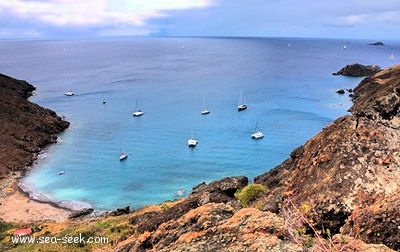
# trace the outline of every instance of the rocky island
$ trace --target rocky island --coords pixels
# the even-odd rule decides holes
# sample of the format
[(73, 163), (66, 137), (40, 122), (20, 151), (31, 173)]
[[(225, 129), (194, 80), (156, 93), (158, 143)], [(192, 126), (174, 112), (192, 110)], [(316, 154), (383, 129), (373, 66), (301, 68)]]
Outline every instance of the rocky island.
[(368, 43), (368, 45), (377, 46), (384, 46), (385, 44), (384, 43), (380, 41), (378, 41), (374, 42)]
[(60, 236), (64, 235), (107, 236), (110, 241), (106, 244), (11, 244), (8, 236), (18, 225), (3, 224), (0, 235), (2, 242), (0, 250), (15, 251), (72, 251), (239, 251), (389, 251), (400, 250), (400, 193), (400, 101), (400, 64), (378, 72), (364, 79), (354, 90), (353, 105), (349, 110), (351, 114), (337, 119), (301, 146), (292, 151), (289, 158), (276, 167), (254, 178), (254, 183), (249, 183), (249, 179), (243, 176), (226, 178), (207, 184), (203, 183), (195, 187), (188, 197), (178, 200), (141, 208), (131, 212), (125, 211), (99, 217), (91, 216), (75, 220), (65, 220), (59, 223), (41, 221), (28, 224), (38, 229), (32, 236)]
[(332, 74), (335, 75), (339, 75), (357, 77), (370, 76), (382, 70), (381, 69), (379, 66), (375, 65), (365, 65), (367, 66), (357, 63), (349, 65), (348, 65), (339, 70), (338, 72)]

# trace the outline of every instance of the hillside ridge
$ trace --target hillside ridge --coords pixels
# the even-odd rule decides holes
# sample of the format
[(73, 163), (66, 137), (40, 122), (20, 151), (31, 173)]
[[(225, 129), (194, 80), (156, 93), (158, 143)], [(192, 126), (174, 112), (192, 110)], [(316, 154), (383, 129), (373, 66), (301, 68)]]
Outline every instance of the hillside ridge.
[(32, 94), (35, 89), (35, 87), (25, 81), (15, 79), (6, 75), (0, 74), (0, 150), (0, 180), (6, 179), (10, 173), (20, 173), (23, 175), (36, 159), (40, 151), (49, 144), (56, 143), (58, 134), (66, 129), (70, 125), (53, 111), (38, 105), (27, 100)]

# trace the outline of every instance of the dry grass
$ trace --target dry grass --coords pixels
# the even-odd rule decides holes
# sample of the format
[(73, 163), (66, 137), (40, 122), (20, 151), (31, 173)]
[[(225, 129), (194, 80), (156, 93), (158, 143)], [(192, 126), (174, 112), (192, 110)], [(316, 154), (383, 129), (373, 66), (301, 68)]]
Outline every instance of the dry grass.
[(32, 223), (28, 226), (34, 227), (35, 231), (32, 236), (35, 237), (54, 237), (58, 238), (71, 237), (107, 237), (108, 243), (96, 243), (88, 244), (78, 243), (70, 244), (58, 242), (57, 243), (25, 244), (13, 244), (11, 241), (11, 236), (14, 230), (20, 228), (19, 226), (6, 225), (0, 226), (0, 251), (16, 251), (20, 252), (49, 251), (74, 251), (78, 252), (83, 251), (114, 251), (117, 244), (125, 240), (137, 236), (136, 225), (131, 223), (131, 219), (139, 216), (146, 215), (146, 213), (162, 212), (164, 208), (170, 208), (184, 199), (181, 199), (169, 202), (164, 202), (163, 204), (146, 206), (136, 210), (128, 214), (119, 216), (97, 217), (92, 217), (91, 219), (75, 220), (67, 220), (63, 222), (42, 222)]
[[(284, 230), (287, 238), (294, 243), (303, 248), (304, 251), (338, 252), (353, 251), (358, 251), (358, 243), (357, 236), (347, 236), (339, 234), (333, 235), (329, 229), (321, 230), (317, 230), (313, 225), (310, 217), (311, 213), (311, 209), (309, 205), (305, 204), (298, 208), (288, 196), (283, 203), (281, 211), (284, 218)], [(312, 235), (306, 234), (307, 230), (311, 230)], [(325, 238), (320, 234), (324, 233), (327, 238)]]

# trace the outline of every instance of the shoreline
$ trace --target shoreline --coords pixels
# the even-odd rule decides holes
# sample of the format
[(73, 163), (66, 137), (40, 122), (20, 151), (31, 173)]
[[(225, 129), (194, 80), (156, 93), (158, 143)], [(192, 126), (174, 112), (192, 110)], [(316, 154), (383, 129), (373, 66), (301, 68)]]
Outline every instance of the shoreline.
[(46, 221), (53, 222), (62, 222), (68, 220), (68, 217), (73, 211), (58, 205), (53, 202), (43, 202), (30, 198), (28, 193), (21, 190), (18, 184), (23, 177), (21, 173), (15, 172), (2, 181), (1, 182), (0, 205), (0, 220), (8, 223), (20, 225)]
[(60, 208), (49, 202), (44, 203), (33, 200), (19, 188), (19, 183), (29, 169), (32, 169), (41, 151), (48, 146), (57, 142), (58, 135), (69, 127), (70, 123), (64, 120), (53, 111), (31, 102), (28, 99), (36, 89), (34, 86), (23, 80), (19, 80), (6, 75), (0, 74), (0, 122), (4, 126), (1, 137), (0, 146), (2, 150), (0, 157), (0, 220), (12, 224), (26, 224), (41, 221), (64, 221), (72, 211)]

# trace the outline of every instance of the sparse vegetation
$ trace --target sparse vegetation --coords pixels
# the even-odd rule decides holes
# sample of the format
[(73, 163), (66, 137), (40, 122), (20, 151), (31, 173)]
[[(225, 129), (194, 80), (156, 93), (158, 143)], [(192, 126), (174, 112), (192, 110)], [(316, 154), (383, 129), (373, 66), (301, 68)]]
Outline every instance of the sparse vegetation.
[(248, 185), (242, 189), (237, 191), (235, 194), (235, 196), (243, 206), (247, 206), (263, 194), (268, 190), (264, 185), (258, 184), (250, 184)]
[[(19, 251), (17, 252), (32, 251), (92, 251), (97, 249), (99, 251), (112, 251), (112, 246), (118, 242), (125, 239), (134, 232), (131, 225), (129, 223), (129, 215), (122, 215), (124, 216), (110, 217), (94, 220), (70, 221), (59, 223), (46, 223), (41, 231), (35, 232), (32, 236), (37, 238), (42, 237), (56, 238), (59, 239), (56, 243), (53, 239), (53, 242), (36, 244), (23, 243), (15, 244), (12, 243), (10, 237), (13, 227), (10, 225), (4, 223), (0, 223), (0, 229), (3, 239), (1, 240), (0, 251)], [(74, 242), (68, 243), (62, 242), (62, 238), (67, 239), (68, 237), (72, 237), (70, 239), (83, 237), (86, 241), (90, 237), (98, 239), (103, 238), (107, 238), (107, 240), (102, 240), (102, 242), (86, 243)]]
[[(287, 238), (298, 245), (303, 248), (303, 251), (320, 251), (325, 252), (348, 251), (358, 251), (357, 246), (357, 236), (352, 237), (350, 236), (345, 236), (341, 234), (333, 235), (329, 229), (321, 230), (317, 230), (312, 224), (312, 220), (310, 219), (311, 213), (311, 209), (309, 205), (303, 204), (300, 208), (296, 207), (292, 200), (290, 198), (286, 198), (282, 206), (281, 212), (284, 218), (284, 228)], [(306, 234), (306, 230), (311, 230), (311, 235)], [(326, 235), (327, 239), (322, 238), (322, 233)]]
[(165, 203), (164, 202), (161, 206), (161, 210), (164, 211), (168, 210), (169, 209), (169, 205)]
[(11, 229), (12, 227), (12, 225), (0, 221), (0, 241), (2, 241), (7, 235), (8, 237), (8, 235), (7, 231)]
[(111, 221), (107, 219), (100, 221), (96, 223), (96, 225), (98, 228), (105, 229), (110, 227), (111, 225)]

